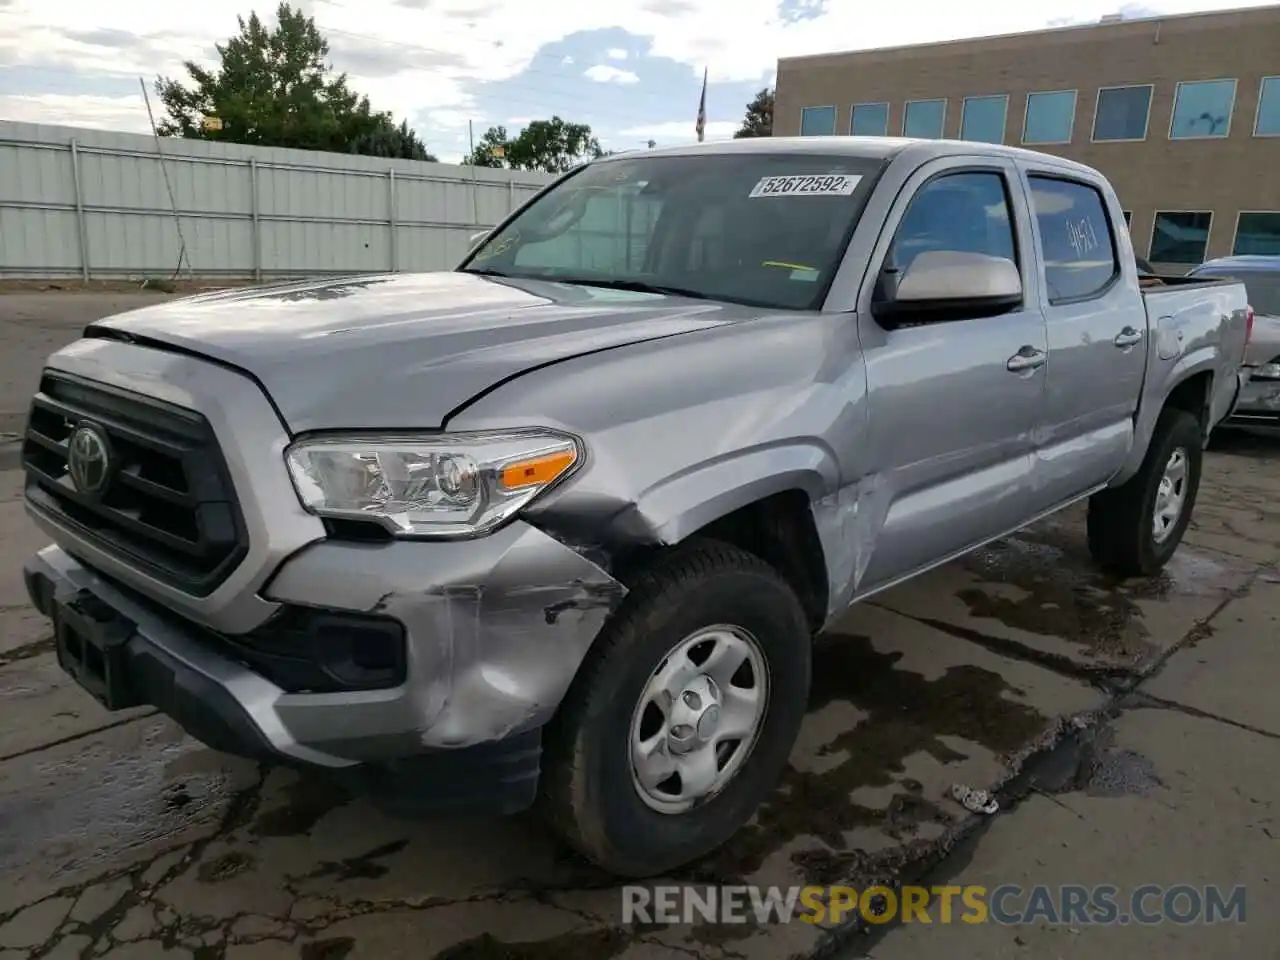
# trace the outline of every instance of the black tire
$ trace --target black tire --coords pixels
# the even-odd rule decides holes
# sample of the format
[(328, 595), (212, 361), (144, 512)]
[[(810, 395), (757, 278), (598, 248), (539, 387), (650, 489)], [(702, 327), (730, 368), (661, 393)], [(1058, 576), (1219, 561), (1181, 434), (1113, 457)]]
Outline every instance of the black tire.
[[(1198, 491), (1203, 461), (1203, 433), (1200, 422), (1186, 410), (1166, 408), (1159, 417), (1145, 458), (1139, 472), (1119, 487), (1098, 492), (1089, 501), (1087, 527), (1089, 548), (1095, 560), (1107, 571), (1123, 577), (1152, 576), (1161, 570), (1176, 551), (1191, 518)], [(1156, 541), (1154, 513), (1159, 485), (1171, 456), (1179, 447), (1186, 452), (1187, 464), (1183, 507), (1168, 536), (1161, 542)]]
[[(773, 568), (746, 551), (715, 541), (702, 540), (682, 546), (633, 580), (629, 594), (596, 641), (545, 735), (540, 807), (548, 822), (569, 844), (601, 868), (623, 877), (649, 877), (688, 863), (718, 848), (746, 823), (776, 785), (798, 733), (807, 706), (811, 664), (811, 633), (797, 596)], [(758, 642), (769, 678), (768, 702), (754, 746), (740, 769), (717, 794), (685, 813), (658, 813), (642, 800), (632, 778), (629, 750), (633, 712), (653, 671), (678, 643), (701, 629), (722, 623), (745, 628)]]

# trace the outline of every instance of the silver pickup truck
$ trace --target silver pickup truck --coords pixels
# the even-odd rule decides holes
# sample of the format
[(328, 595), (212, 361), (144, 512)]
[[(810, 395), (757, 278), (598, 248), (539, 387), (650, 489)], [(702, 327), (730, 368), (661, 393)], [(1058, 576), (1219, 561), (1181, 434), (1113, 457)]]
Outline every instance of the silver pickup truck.
[(1244, 289), (1232, 280), (1175, 282), (1143, 293), (1119, 202), (1095, 170), (1046, 155), (989, 145), (850, 137), (752, 140), (610, 157), (567, 174), (498, 226), (451, 272), (313, 281), (196, 296), (102, 320), (47, 362), (23, 444), (27, 509), (54, 542), (25, 563), (31, 601), (52, 619), (62, 667), (110, 710), (152, 703), (212, 748), (327, 773), (397, 813), (511, 812), (537, 803), (570, 844), (618, 875), (649, 875), (695, 859), (729, 839), (776, 786), (807, 706), (812, 636), (860, 600), (1087, 497), (1089, 542), (1098, 561), (1122, 575), (1153, 575), (1173, 554), (1193, 511), (1207, 436), (1233, 406), (1248, 329)]

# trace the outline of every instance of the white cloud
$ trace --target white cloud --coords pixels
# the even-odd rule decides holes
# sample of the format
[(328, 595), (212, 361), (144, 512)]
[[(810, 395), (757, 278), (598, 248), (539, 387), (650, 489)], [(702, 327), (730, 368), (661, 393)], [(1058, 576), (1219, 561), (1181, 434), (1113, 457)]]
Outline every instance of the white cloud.
[(607, 58), (615, 60), (626, 60), (628, 56), (628, 51), (621, 48), (611, 48), (606, 53)]
[(562, 65), (571, 65), (575, 62), (573, 56), (565, 55), (561, 60)]
[(639, 83), (639, 76), (633, 72), (608, 65), (599, 64), (588, 68), (583, 75), (594, 82), (603, 83), (615, 83), (627, 85)]
[[(696, 142), (695, 118), (691, 116), (688, 120), (639, 125), (623, 129), (618, 133), (621, 137), (646, 140), (653, 139), (659, 146), (672, 146)], [(705, 130), (705, 139), (709, 141), (730, 139), (740, 125), (740, 121), (708, 121)]]
[(13, 121), (82, 127), (137, 133), (151, 133), (147, 112), (141, 93), (129, 96), (113, 97), (88, 95), (46, 94), (24, 95), (0, 94), (0, 119)]

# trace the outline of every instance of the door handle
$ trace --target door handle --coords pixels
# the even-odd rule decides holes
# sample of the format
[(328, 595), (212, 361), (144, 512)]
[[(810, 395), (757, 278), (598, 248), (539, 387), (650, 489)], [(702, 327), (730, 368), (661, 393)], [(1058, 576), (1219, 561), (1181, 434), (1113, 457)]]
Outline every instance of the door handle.
[(1006, 364), (1006, 369), (1011, 372), (1018, 373), (1029, 371), (1043, 366), (1046, 360), (1046, 353), (1028, 345), (1021, 348), (1018, 353), (1009, 358)]
[(1126, 348), (1134, 345), (1140, 342), (1144, 335), (1139, 331), (1130, 326), (1126, 326), (1122, 330), (1113, 340), (1114, 345), (1119, 348)]

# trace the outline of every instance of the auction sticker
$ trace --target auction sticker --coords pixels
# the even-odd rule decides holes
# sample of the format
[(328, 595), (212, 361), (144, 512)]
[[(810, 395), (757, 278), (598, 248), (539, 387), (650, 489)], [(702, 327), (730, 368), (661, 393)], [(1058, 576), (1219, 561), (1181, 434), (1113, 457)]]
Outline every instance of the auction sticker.
[(812, 196), (848, 196), (855, 190), (862, 177), (857, 175), (822, 174), (818, 175), (796, 175), (763, 177), (754, 187), (749, 194), (750, 198), (805, 195)]

